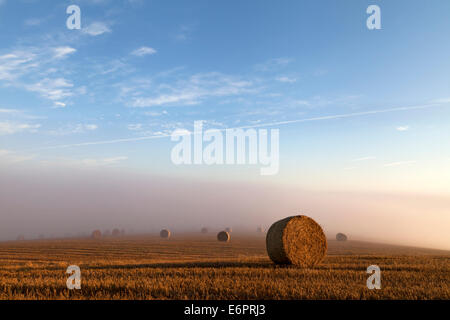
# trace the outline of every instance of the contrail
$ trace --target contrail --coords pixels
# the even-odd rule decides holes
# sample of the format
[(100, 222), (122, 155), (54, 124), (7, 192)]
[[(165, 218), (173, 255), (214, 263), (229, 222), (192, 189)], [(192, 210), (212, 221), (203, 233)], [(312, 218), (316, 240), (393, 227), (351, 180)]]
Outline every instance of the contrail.
[[(406, 111), (424, 109), (441, 106), (444, 104), (436, 103), (418, 106), (401, 107), (378, 110), (341, 114), (308, 118), (289, 120), (269, 123), (249, 125), (233, 128), (216, 129), (212, 131), (225, 131), (229, 129), (246, 129), (264, 127), (268, 127), (279, 126), (298, 123), (328, 120), (363, 116), (384, 113), (388, 113), (402, 111)], [(64, 148), (79, 147), (97, 145), (115, 144), (118, 143), (133, 142), (163, 138), (171, 137), (173, 134), (165, 134), (161, 135), (157, 135), (140, 137), (116, 139), (112, 140), (100, 141), (87, 142), (74, 144), (60, 145), (47, 147), (38, 149), (39, 150), (57, 149)]]

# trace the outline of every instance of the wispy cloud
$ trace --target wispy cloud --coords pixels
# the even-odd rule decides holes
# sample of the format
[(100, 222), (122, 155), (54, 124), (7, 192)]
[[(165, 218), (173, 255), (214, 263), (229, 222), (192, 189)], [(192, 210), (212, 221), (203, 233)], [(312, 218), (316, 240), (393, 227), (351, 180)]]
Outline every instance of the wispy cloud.
[(271, 59), (263, 63), (255, 65), (255, 69), (258, 71), (275, 71), (279, 69), (288, 65), (293, 62), (293, 59), (284, 57), (280, 57), (282, 58), (277, 58)]
[[(284, 121), (265, 123), (261, 123), (250, 125), (237, 127), (236, 129), (243, 129), (263, 127), (270, 127), (309, 122), (321, 121), (357, 117), (377, 114), (397, 112), (426, 109), (443, 106), (439, 104), (428, 104), (424, 105), (404, 107), (400, 107), (378, 110), (374, 110), (362, 112), (341, 114), (309, 118), (297, 119)], [(112, 144), (121, 143), (143, 141), (169, 137), (172, 135), (168, 133), (166, 134), (148, 136), (127, 138), (99, 141), (88, 142), (73, 144), (59, 145), (50, 147), (40, 148), (39, 150), (55, 149), (96, 145)], [(225, 131), (226, 127), (222, 129), (218, 129), (218, 131)]]
[(0, 114), (16, 114), (20, 112), (19, 110), (13, 109), (1, 109), (0, 107)]
[(124, 156), (120, 156), (116, 157), (107, 158), (99, 159), (84, 159), (80, 161), (80, 164), (87, 166), (96, 166), (94, 167), (101, 166), (109, 166), (117, 164), (126, 160), (128, 160), (128, 157)]
[(128, 130), (133, 131), (138, 131), (142, 129), (142, 124), (130, 124), (127, 126)]
[(280, 76), (282, 77), (277, 77), (276, 80), (283, 83), (294, 83), (298, 80), (295, 78), (284, 76)]
[(111, 30), (105, 23), (101, 22), (95, 22), (82, 29), (82, 32), (91, 36), (99, 36), (105, 33), (107, 33), (111, 32)]
[(63, 78), (49, 79), (51, 78), (46, 78), (38, 82), (27, 86), (26, 88), (30, 91), (39, 93), (42, 97), (52, 100), (60, 100), (72, 96), (73, 94), (72, 90), (73, 84), (67, 80)]
[(439, 98), (441, 99), (436, 99), (431, 102), (433, 103), (450, 103), (450, 98)]
[[(255, 92), (256, 88), (254, 88), (252, 82), (219, 73), (213, 72), (212, 73), (198, 74), (192, 76), (186, 80), (178, 81), (175, 85), (161, 84), (156, 92), (151, 96), (145, 96), (133, 97), (130, 106), (135, 107), (149, 107), (169, 105), (192, 105), (197, 104), (210, 97), (222, 97), (245, 94)], [(140, 94), (130, 90), (129, 94), (135, 96)]]
[(64, 108), (66, 107), (66, 103), (61, 102), (57, 101), (54, 102), (54, 107), (57, 108)]
[(36, 55), (35, 53), (18, 50), (5, 54), (0, 56), (0, 80), (12, 81), (18, 78), (22, 75), (29, 72), (39, 66), (39, 62), (35, 61)]
[(59, 59), (64, 58), (69, 55), (75, 53), (77, 50), (71, 47), (66, 46), (64, 47), (59, 47), (54, 49), (54, 58)]
[(9, 164), (13, 163), (17, 163), (26, 161), (31, 160), (36, 157), (34, 156), (36, 155), (20, 155), (12, 151), (8, 150), (0, 149), (0, 164), (3, 163)]
[(50, 131), (50, 135), (63, 136), (73, 134), (80, 134), (94, 131), (98, 129), (98, 125), (94, 124), (84, 124), (78, 123), (80, 124), (70, 124), (62, 127), (55, 130)]
[(0, 122), (0, 135), (8, 135), (25, 132), (34, 132), (42, 126), (39, 124), (20, 123), (14, 122), (6, 121), (4, 122)]
[(156, 50), (150, 47), (142, 47), (138, 49), (137, 49), (132, 52), (132, 56), (133, 55), (140, 57), (144, 57), (143, 56), (156, 54), (157, 52)]
[(176, 32), (173, 37), (174, 39), (181, 42), (188, 41), (191, 37), (192, 33), (194, 30), (195, 29), (193, 25), (181, 25)]
[(404, 131), (407, 131), (411, 128), (408, 126), (399, 126), (395, 129), (398, 131), (402, 131), (400, 132)]
[(392, 167), (397, 166), (408, 165), (417, 163), (417, 161), (412, 160), (410, 161), (403, 161), (388, 163), (383, 166), (385, 167)]

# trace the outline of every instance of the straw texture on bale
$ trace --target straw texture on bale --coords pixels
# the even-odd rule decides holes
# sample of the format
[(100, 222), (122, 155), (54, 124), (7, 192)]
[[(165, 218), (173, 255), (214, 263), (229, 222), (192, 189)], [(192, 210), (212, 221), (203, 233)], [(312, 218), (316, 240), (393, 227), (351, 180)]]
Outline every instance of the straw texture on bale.
[(338, 233), (336, 236), (336, 240), (339, 241), (347, 241), (347, 237), (346, 235), (342, 233)]
[(161, 238), (170, 238), (171, 234), (172, 233), (168, 230), (166, 229), (162, 229), (164, 230), (161, 230), (160, 235)]
[(309, 217), (300, 215), (286, 218), (274, 223), (268, 231), (266, 238), (267, 251), (270, 258), (275, 264), (291, 264), (302, 267), (312, 267), (322, 261), (325, 256), (327, 249), (327, 241), (324, 233), (319, 224)]
[(218, 241), (223, 242), (229, 242), (231, 238), (229, 233), (225, 231), (222, 231), (218, 233), (217, 237)]
[(101, 238), (102, 234), (100, 230), (96, 230), (92, 232), (91, 237), (91, 238), (96, 239), (97, 239)]
[(201, 233), (204, 234), (208, 233), (208, 228), (205, 227), (201, 229)]

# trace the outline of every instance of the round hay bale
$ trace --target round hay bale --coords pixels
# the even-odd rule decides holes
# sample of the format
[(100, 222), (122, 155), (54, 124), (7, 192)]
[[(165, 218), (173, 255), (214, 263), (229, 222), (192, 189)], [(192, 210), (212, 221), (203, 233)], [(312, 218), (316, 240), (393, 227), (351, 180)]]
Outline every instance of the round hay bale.
[(347, 241), (347, 239), (348, 239), (346, 235), (342, 233), (337, 233), (336, 236), (336, 240), (339, 241)]
[(225, 227), (225, 232), (230, 233), (232, 233), (232, 228), (231, 227), (227, 227), (226, 229)]
[(207, 234), (208, 232), (208, 228), (204, 227), (201, 229), (201, 233), (203, 234)]
[(267, 252), (271, 260), (277, 264), (291, 264), (302, 267), (311, 267), (321, 262), (325, 256), (327, 249), (327, 241), (324, 233), (321, 227), (312, 219), (306, 216), (300, 215), (298, 216), (289, 217), (274, 223), (267, 232), (266, 241)]
[(169, 230), (165, 229), (164, 229), (160, 231), (160, 237), (163, 238), (167, 239), (170, 238), (171, 234), (171, 232)]
[(217, 237), (218, 241), (223, 242), (229, 242), (231, 238), (230, 234), (226, 231), (222, 231), (218, 233)]
[(100, 239), (102, 236), (102, 234), (100, 230), (94, 230), (91, 235), (91, 238), (94, 239)]
[(112, 236), (115, 237), (119, 237), (121, 234), (120, 230), (116, 228), (116, 230), (115, 228), (112, 232)]

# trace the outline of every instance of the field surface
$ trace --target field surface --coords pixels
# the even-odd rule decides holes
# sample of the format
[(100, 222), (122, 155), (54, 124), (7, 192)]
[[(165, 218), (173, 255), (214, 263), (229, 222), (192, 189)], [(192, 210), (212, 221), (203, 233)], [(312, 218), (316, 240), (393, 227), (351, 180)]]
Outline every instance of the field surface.
[[(97, 240), (81, 239), (28, 241), (0, 243), (0, 299), (307, 299), (450, 299), (450, 252), (349, 241), (344, 243), (329, 241), (328, 255), (322, 263), (313, 269), (301, 269), (293, 267), (278, 267), (272, 264), (266, 255), (264, 234), (251, 236), (233, 233), (231, 243), (218, 243), (213, 234), (201, 235), (186, 234), (175, 236), (168, 240), (162, 240), (155, 236), (135, 236)], [(82, 289), (70, 291), (66, 286), (66, 268), (70, 265), (78, 265), (81, 269)], [(366, 285), (368, 275), (365, 270), (371, 265), (378, 265), (381, 269), (381, 290), (369, 290)]]

